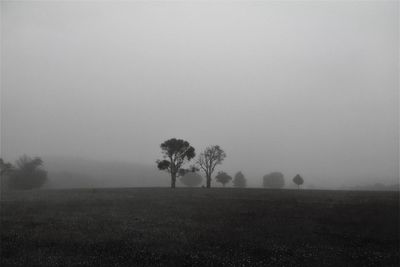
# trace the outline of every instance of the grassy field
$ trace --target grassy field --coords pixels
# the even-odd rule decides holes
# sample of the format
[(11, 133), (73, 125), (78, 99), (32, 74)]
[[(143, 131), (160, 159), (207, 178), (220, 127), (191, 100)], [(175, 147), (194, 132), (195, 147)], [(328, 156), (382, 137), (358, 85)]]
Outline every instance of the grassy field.
[(399, 266), (399, 192), (364, 192), (248, 189), (197, 189), (137, 188), (126, 189), (49, 190), (25, 192), (14, 192), (3, 194), (1, 200), (1, 266), (239, 266)]

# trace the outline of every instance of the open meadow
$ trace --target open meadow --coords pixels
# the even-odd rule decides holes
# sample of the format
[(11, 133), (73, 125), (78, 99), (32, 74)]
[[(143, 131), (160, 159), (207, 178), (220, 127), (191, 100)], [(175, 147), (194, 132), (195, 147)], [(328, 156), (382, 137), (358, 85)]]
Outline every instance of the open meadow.
[(127, 189), (90, 189), (25, 191), (4, 193), (1, 197), (1, 266), (399, 266), (399, 192), (375, 192), (245, 189), (227, 189), (178, 188), (174, 190), (165, 188), (131, 188)]

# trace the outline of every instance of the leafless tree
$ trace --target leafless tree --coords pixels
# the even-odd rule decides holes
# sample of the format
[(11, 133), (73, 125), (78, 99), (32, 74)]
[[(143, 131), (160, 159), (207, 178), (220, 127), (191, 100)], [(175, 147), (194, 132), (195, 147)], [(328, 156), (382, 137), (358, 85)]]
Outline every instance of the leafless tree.
[(207, 147), (199, 156), (197, 163), (199, 165), (200, 169), (204, 171), (206, 176), (206, 183), (207, 181), (206, 187), (209, 188), (211, 187), (211, 177), (217, 165), (222, 163), (226, 156), (225, 152), (217, 145)]

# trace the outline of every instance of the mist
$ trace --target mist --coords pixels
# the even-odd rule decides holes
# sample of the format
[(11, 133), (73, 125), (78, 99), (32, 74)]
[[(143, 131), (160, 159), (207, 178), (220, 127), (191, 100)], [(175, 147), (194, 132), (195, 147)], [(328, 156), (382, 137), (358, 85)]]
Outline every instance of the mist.
[(399, 183), (399, 5), (398, 1), (352, 2), (203, 2), (29, 2), (3, 1), (1, 7), (1, 157), (13, 162), (21, 154), (42, 156), (51, 174), (72, 170), (99, 181), (108, 186), (112, 185), (114, 172), (93, 171), (97, 166), (83, 170), (71, 165), (59, 166), (57, 162), (70, 160), (120, 164), (137, 172), (129, 183), (129, 170), (125, 172), (117, 186), (143, 186), (168, 185), (168, 176), (156, 170), (155, 160), (161, 158), (160, 143), (173, 137), (188, 140), (198, 154), (209, 145), (220, 145), (228, 156), (219, 168), (231, 174), (241, 170), (246, 176), (249, 186), (261, 186), (262, 175), (275, 171), (283, 172), (288, 183), (298, 172), (305, 178), (306, 184), (324, 187), (351, 186), (379, 182), (390, 184)]

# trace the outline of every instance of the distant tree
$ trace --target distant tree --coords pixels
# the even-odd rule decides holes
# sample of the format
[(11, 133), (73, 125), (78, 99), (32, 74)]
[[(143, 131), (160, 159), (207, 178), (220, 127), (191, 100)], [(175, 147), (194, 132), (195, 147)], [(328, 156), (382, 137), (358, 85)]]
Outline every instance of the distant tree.
[(14, 168), (11, 163), (6, 163), (1, 157), (0, 160), (0, 182), (1, 190), (5, 190), (8, 186), (8, 179), (10, 174)]
[(24, 190), (28, 190), (36, 188), (40, 188), (47, 180), (47, 172), (43, 168), (43, 162), (41, 158), (37, 157), (33, 158), (23, 155), (17, 160), (15, 164), (16, 168), (11, 172), (9, 176), (8, 185), (10, 189)]
[(224, 186), (232, 180), (232, 177), (227, 174), (226, 172), (221, 171), (219, 172), (218, 173), (215, 178), (217, 182), (221, 183)]
[(171, 177), (171, 188), (175, 188), (176, 184), (176, 178), (185, 174), (186, 170), (181, 167), (195, 157), (195, 150), (187, 141), (180, 139), (174, 138), (167, 140), (160, 145), (164, 160), (157, 160), (157, 165), (158, 169), (166, 171), (170, 173)]
[(236, 187), (246, 187), (246, 179), (242, 172), (240, 171), (236, 173), (233, 180), (233, 186)]
[(273, 172), (269, 174), (268, 174), (263, 177), (263, 185), (264, 187), (273, 188), (281, 188), (283, 187), (285, 183), (283, 174), (279, 172)]
[(189, 171), (188, 171), (182, 176), (181, 176), (180, 180), (185, 186), (190, 187), (195, 187), (199, 186), (202, 182), (203, 181), (203, 177), (199, 174), (195, 172)]
[(12, 164), (10, 163), (6, 163), (1, 157), (0, 160), (0, 175), (4, 175), (10, 172), (13, 168)]
[(302, 185), (304, 183), (304, 179), (298, 174), (293, 178), (293, 182), (298, 186), (299, 189), (301, 184)]
[(207, 147), (199, 156), (197, 163), (199, 165), (200, 169), (204, 171), (206, 176), (206, 187), (209, 188), (211, 187), (211, 178), (216, 166), (217, 165), (222, 163), (226, 156), (226, 154), (218, 145), (214, 145), (214, 146)]

